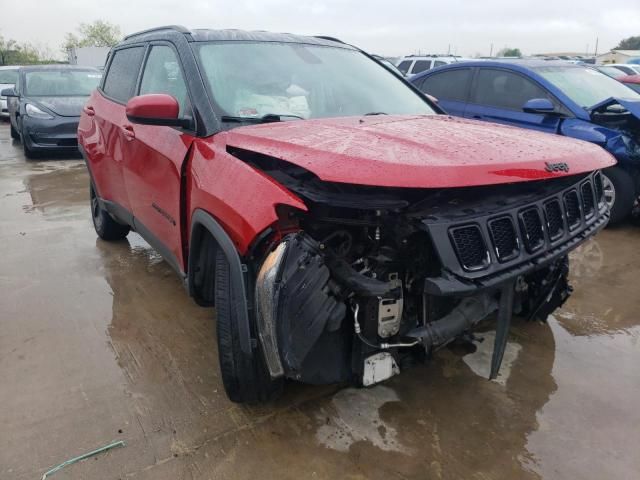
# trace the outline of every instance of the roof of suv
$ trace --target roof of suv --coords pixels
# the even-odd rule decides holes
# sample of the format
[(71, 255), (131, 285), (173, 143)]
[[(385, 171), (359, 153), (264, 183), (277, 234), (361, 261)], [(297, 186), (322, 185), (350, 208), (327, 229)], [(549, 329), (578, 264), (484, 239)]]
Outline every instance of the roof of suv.
[(416, 80), (424, 76), (428, 76), (436, 72), (442, 71), (460, 66), (470, 68), (476, 67), (491, 68), (507, 68), (523, 72), (530, 70), (535, 70), (539, 68), (546, 67), (577, 68), (589, 68), (592, 66), (571, 63), (564, 61), (548, 61), (533, 59), (511, 59), (507, 60), (469, 60), (457, 63), (449, 64), (418, 73), (415, 77)]
[(74, 70), (81, 70), (88, 71), (98, 70), (94, 67), (86, 66), (82, 66), (63, 64), (45, 64), (41, 65), (36, 65), (22, 66), (18, 69), (22, 72), (37, 71)]
[(132, 34), (125, 37), (123, 43), (130, 43), (148, 40), (156, 39), (162, 36), (180, 34), (185, 35), (189, 41), (201, 42), (220, 41), (243, 41), (266, 42), (296, 43), (338, 47), (355, 50), (357, 49), (350, 45), (344, 43), (337, 39), (324, 36), (307, 36), (284, 33), (276, 33), (264, 31), (250, 31), (235, 29), (198, 29), (190, 30), (180, 26), (165, 26)]

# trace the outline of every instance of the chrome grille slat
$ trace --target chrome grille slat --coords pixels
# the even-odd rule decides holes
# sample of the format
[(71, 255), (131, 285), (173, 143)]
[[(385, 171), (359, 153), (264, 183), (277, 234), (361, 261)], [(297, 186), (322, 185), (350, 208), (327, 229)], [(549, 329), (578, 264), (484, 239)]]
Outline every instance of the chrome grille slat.
[(581, 221), (580, 201), (578, 197), (577, 191), (574, 189), (564, 194), (564, 200), (566, 215), (567, 223), (569, 230), (573, 230), (579, 226)]
[(515, 226), (510, 216), (505, 216), (489, 221), (489, 230), (498, 261), (506, 261), (513, 258), (519, 254), (519, 244), (518, 237)]
[(481, 230), (478, 225), (468, 225), (454, 228), (449, 232), (457, 251), (458, 256), (462, 265), (465, 269), (473, 271), (483, 268), (489, 263), (488, 252)]
[(552, 241), (556, 240), (564, 235), (564, 222), (562, 209), (560, 203), (556, 198), (545, 203), (545, 215), (547, 230), (549, 237)]
[(594, 215), (595, 211), (595, 207), (594, 194), (592, 189), (591, 182), (587, 181), (582, 184), (581, 186), (582, 206), (585, 218), (590, 218)]
[(530, 207), (520, 211), (519, 218), (520, 226), (525, 246), (530, 253), (537, 251), (544, 246), (545, 240), (542, 220), (539, 211), (537, 207)]

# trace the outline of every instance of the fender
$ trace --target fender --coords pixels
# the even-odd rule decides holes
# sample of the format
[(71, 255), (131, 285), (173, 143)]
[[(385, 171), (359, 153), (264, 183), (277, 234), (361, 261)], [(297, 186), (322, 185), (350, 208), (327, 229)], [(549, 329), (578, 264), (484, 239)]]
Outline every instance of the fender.
[[(191, 224), (189, 252), (196, 252), (201, 245), (203, 237), (199, 229), (203, 228), (210, 233), (226, 256), (230, 267), (231, 285), (236, 293), (232, 307), (237, 313), (240, 346), (243, 353), (249, 356), (253, 355), (251, 333), (249, 321), (248, 304), (244, 279), (244, 274), (247, 266), (242, 264), (240, 257), (231, 239), (220, 224), (208, 213), (201, 209), (196, 209), (192, 215)], [(190, 295), (195, 298), (195, 291), (193, 279), (196, 267), (195, 255), (190, 254), (188, 260), (188, 267), (187, 286)]]

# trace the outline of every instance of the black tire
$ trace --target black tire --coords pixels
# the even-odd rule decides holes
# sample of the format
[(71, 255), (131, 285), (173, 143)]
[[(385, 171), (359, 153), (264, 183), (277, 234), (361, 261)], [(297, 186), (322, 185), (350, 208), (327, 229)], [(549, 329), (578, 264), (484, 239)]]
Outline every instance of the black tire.
[(21, 141), (23, 148), (24, 156), (28, 159), (33, 159), (37, 158), (37, 153), (30, 149), (25, 139), (26, 135), (26, 134), (23, 129), (23, 131), (21, 137)]
[(124, 239), (130, 231), (130, 227), (127, 225), (123, 225), (117, 222), (101, 207), (101, 206), (92, 183), (90, 186), (90, 197), (92, 218), (94, 227), (96, 232), (101, 239), (108, 241), (115, 241)]
[(255, 349), (251, 359), (241, 351), (239, 340), (239, 331), (236, 311), (231, 307), (234, 294), (230, 280), (229, 264), (223, 251), (217, 248), (215, 258), (215, 300), (217, 339), (220, 369), (225, 390), (230, 400), (237, 403), (255, 404), (274, 400), (282, 391), (283, 383), (282, 379), (272, 380), (263, 359), (262, 353), (259, 348)]
[[(636, 190), (633, 179), (628, 172), (617, 166), (606, 169), (603, 173), (607, 177), (603, 179), (606, 198), (611, 200), (610, 194), (613, 193), (613, 204), (610, 208), (610, 216), (609, 225), (616, 225), (628, 217), (631, 213), (636, 196)], [(607, 193), (609, 188), (613, 188), (612, 192)]]
[(12, 139), (19, 139), (20, 137), (19, 133), (18, 132), (13, 126), (10, 120), (10, 135)]

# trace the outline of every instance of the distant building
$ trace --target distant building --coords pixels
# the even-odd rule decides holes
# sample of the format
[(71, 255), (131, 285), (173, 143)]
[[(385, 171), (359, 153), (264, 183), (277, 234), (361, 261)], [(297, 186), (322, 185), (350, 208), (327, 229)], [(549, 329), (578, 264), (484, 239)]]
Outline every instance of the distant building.
[(68, 51), (69, 64), (73, 65), (95, 67), (100, 69), (104, 68), (107, 56), (110, 50), (110, 47), (71, 47)]
[(630, 60), (636, 58), (640, 58), (640, 50), (612, 50), (596, 57), (597, 64), (607, 64), (611, 63), (618, 64), (622, 64), (626, 63)]

